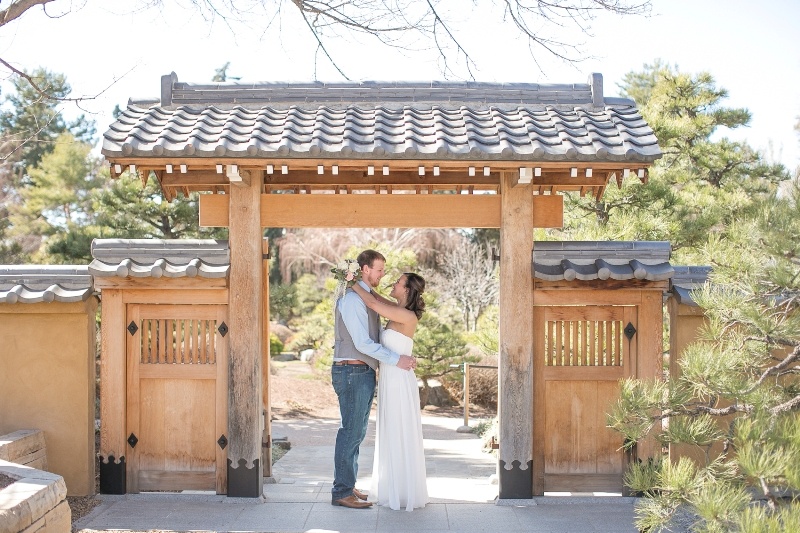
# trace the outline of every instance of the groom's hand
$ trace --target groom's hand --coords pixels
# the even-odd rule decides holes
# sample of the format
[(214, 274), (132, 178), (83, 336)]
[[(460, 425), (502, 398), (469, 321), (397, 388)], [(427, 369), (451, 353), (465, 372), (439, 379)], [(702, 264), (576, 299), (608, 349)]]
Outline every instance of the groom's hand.
[(401, 369), (406, 370), (412, 370), (416, 368), (416, 358), (411, 356), (405, 355), (401, 355), (396, 366)]

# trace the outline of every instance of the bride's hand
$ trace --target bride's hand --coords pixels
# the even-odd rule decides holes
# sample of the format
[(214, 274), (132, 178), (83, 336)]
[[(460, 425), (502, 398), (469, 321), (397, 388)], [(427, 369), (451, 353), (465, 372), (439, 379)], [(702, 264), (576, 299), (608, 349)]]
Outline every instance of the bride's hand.
[(396, 366), (401, 369), (406, 370), (413, 370), (416, 368), (417, 364), (416, 358), (408, 355), (401, 355)]

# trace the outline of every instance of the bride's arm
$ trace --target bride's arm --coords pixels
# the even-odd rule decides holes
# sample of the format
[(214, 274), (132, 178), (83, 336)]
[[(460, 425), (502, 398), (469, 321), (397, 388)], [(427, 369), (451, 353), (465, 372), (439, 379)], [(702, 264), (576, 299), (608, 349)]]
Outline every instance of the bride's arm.
[(395, 302), (391, 302), (373, 292), (369, 292), (357, 283), (353, 286), (354, 291), (360, 296), (365, 303), (367, 307), (373, 310), (380, 315), (393, 321), (401, 323), (409, 323), (417, 321), (417, 317), (412, 311), (398, 306)]
[[(387, 305), (397, 307), (397, 302), (390, 300), (386, 298), (374, 291), (366, 294), (371, 294), (377, 300)], [(366, 293), (362, 287), (358, 287), (365, 293)]]

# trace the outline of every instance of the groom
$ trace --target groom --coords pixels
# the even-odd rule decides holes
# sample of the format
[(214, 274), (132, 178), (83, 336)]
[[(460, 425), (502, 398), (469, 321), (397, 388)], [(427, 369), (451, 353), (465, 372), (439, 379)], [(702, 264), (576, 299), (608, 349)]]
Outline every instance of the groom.
[[(367, 307), (362, 300), (351, 288), (335, 305), (335, 340), (332, 370), (332, 383), (339, 400), (341, 423), (336, 439), (334, 461), (334, 481), (332, 491), (332, 505), (359, 509), (371, 507), (372, 503), (366, 501), (367, 495), (355, 489), (358, 466), (359, 446), (365, 437), (376, 385), (376, 369), (379, 362), (408, 370), (415, 366), (415, 358), (408, 355), (400, 355), (380, 345), (380, 323), (378, 315)], [(364, 250), (357, 258), (361, 273), (361, 284), (368, 292), (377, 287), (385, 272), (385, 256), (374, 250)]]

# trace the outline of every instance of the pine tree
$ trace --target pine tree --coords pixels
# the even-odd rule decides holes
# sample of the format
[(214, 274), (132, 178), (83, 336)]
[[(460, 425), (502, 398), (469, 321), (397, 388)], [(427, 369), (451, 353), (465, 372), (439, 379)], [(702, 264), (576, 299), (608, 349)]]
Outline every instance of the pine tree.
[(22, 209), (24, 190), (32, 185), (28, 170), (38, 166), (44, 157), (55, 150), (60, 135), (70, 133), (78, 142), (90, 142), (94, 132), (93, 124), (82, 116), (70, 123), (64, 120), (59, 107), (60, 99), (68, 96), (71, 90), (64, 76), (41, 68), (26, 74), (40, 89), (45, 87), (46, 93), (42, 94), (24, 77), (13, 78), (13, 90), (5, 96), (3, 109), (0, 113), (0, 263), (21, 263), (31, 260), (32, 253), (40, 258), (41, 235), (27, 233), (13, 227), (12, 216)]
[(20, 164), (26, 169), (38, 165), (44, 155), (53, 151), (58, 135), (69, 132), (78, 140), (89, 143), (95, 134), (95, 126), (82, 115), (72, 122), (66, 122), (59, 108), (60, 99), (66, 98), (72, 90), (63, 74), (53, 73), (41, 67), (27, 74), (46, 94), (41, 94), (26, 78), (14, 78), (13, 83), (14, 90), (5, 97), (5, 108), (0, 114), (0, 129), (6, 142), (2, 154), (3, 159)]
[(775, 192), (779, 183), (790, 177), (783, 165), (771, 163), (745, 143), (727, 139), (711, 140), (720, 128), (734, 129), (747, 126), (751, 115), (746, 109), (724, 107), (727, 90), (718, 87), (710, 73), (689, 74), (658, 61), (640, 71), (627, 74), (621, 86), (623, 96), (634, 98), (644, 118), (654, 131), (664, 155), (650, 170), (648, 183), (643, 185), (634, 176), (624, 180), (621, 187), (609, 186), (601, 200), (568, 195), (565, 208), (565, 238), (579, 240), (669, 240), (673, 247), (676, 264), (705, 264), (710, 258), (703, 255), (702, 248), (709, 234), (718, 234), (752, 209), (758, 200)]
[(170, 202), (164, 201), (159, 183), (151, 176), (143, 187), (140, 179), (126, 172), (116, 180), (108, 179), (108, 186), (96, 192), (93, 196), (93, 207), (98, 225), (106, 236), (117, 238), (146, 238), (169, 239), (192, 238), (227, 238), (227, 228), (202, 228), (198, 227), (199, 213), (198, 193), (192, 193), (188, 198), (181, 196)]
[[(54, 140), (51, 151), (43, 154), (38, 164), (28, 170), (27, 183), (18, 190), (21, 203), (10, 207), (12, 227), (9, 232), (19, 241), (27, 240), (31, 249), (35, 238), (39, 243), (38, 250), (33, 252), (32, 259), (36, 262), (62, 262), (58, 253), (56, 257), (50, 256), (49, 247), (63, 240), (65, 235), (76, 229), (92, 223), (91, 193), (102, 184), (97, 174), (100, 162), (90, 156), (91, 145), (77, 140), (69, 133), (63, 133)], [(88, 247), (84, 255), (88, 255)]]
[[(800, 188), (796, 183), (786, 196), (773, 195), (754, 204), (752, 217), (733, 223), (727, 230), (709, 240), (704, 253), (716, 259), (712, 283), (694, 296), (710, 320), (700, 339), (681, 354), (680, 375), (665, 382), (623, 381), (620, 401), (609, 416), (609, 425), (622, 433), (629, 446), (651, 433), (663, 443), (684, 443), (706, 451), (706, 463), (697, 465), (686, 457), (674, 464), (667, 461), (636, 465), (627, 473), (626, 484), (649, 497), (637, 508), (637, 524), (642, 531), (656, 531), (687, 510), (695, 519), (692, 531), (799, 531), (800, 503), (795, 497), (800, 489), (800, 343)], [(665, 417), (670, 422), (661, 432), (653, 431)]]
[(477, 363), (479, 358), (471, 355), (461, 332), (442, 318), (434, 311), (426, 311), (420, 321), (414, 337), (414, 353), (418, 359), (418, 365), (416, 373), (423, 386), (420, 392), (421, 408), (428, 404), (428, 399), (431, 389), (430, 380), (446, 376), (456, 370), (451, 366), (465, 363)]

